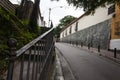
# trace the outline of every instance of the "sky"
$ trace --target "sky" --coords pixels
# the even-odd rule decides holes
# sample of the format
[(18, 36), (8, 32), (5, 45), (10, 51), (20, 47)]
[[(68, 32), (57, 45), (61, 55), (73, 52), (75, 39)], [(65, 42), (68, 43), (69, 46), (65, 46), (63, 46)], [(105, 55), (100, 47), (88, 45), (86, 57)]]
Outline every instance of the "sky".
[[(40, 5), (40, 9), (42, 17), (43, 16), (46, 23), (46, 25), (48, 25), (49, 17), (49, 8), (51, 8), (51, 12), (50, 19), (53, 23), (54, 26), (57, 26), (59, 24), (59, 20), (63, 18), (68, 15), (71, 15), (75, 17), (79, 17), (84, 13), (82, 9), (78, 8), (77, 10), (75, 7), (71, 6), (68, 5), (66, 1), (67, 0), (53, 1), (52, 2), (49, 0), (41, 0)], [(11, 2), (16, 4), (20, 2), (20, 0), (10, 0)], [(63, 8), (60, 7), (61, 5), (62, 7)]]

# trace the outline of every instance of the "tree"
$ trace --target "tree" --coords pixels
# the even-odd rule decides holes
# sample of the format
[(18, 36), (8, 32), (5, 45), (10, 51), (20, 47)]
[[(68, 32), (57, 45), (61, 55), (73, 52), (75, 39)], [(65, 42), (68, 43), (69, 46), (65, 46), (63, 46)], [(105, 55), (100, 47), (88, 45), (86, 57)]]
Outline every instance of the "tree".
[(21, 0), (20, 6), (23, 7), (23, 6), (27, 0)]
[(59, 38), (60, 37), (60, 33), (62, 29), (61, 27), (57, 26), (54, 30), (54, 34), (55, 38)]
[[(83, 8), (85, 12), (86, 11), (89, 13), (94, 13), (95, 9), (101, 6), (101, 7), (105, 7), (105, 4), (114, 4), (114, 3), (119, 5), (120, 7), (120, 0), (65, 0), (69, 3), (68, 4), (75, 6), (76, 8), (80, 7), (78, 8)], [(58, 1), (59, 0), (57, 0), (57, 1)]]
[(38, 26), (37, 22), (40, 10), (39, 12), (40, 8), (39, 9), (40, 0), (34, 0), (34, 2), (35, 2), (33, 6), (33, 10), (30, 18), (30, 31), (33, 31), (34, 33), (38, 33)]
[(62, 28), (66, 26), (70, 23), (75, 19), (77, 18), (70, 15), (68, 15), (66, 16), (60, 20), (60, 24), (58, 26)]
[(28, 23), (28, 28), (30, 32), (37, 33), (38, 34), (39, 33), (38, 29), (38, 25), (37, 21), (39, 17), (40, 13), (40, 7), (39, 9), (40, 0), (34, 0), (34, 3), (30, 4), (32, 3), (29, 3), (33, 1), (29, 0), (21, 0), (21, 3), (19, 7), (18, 6), (16, 13), (17, 11), (16, 15), (22, 20), (23, 20), (27, 21), (26, 20), (30, 23)]
[(66, 16), (59, 21), (61, 23), (57, 25), (59, 26), (55, 26), (57, 27), (54, 29), (54, 34), (57, 39), (58, 37), (59, 39), (61, 30), (74, 20), (76, 19), (76, 18), (70, 15), (68, 15)]

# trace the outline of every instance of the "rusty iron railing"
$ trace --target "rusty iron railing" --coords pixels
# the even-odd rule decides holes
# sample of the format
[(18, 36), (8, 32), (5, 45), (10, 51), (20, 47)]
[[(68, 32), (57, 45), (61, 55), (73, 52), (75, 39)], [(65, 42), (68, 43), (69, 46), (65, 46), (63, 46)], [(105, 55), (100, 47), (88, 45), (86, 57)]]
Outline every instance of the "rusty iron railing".
[(9, 60), (9, 64), (7, 73), (7, 77), (6, 80), (49, 80), (50, 68), (51, 65), (53, 60), (54, 43), (53, 38), (53, 28), (49, 30), (39, 37), (35, 39), (20, 49), (16, 51), (15, 49), (16, 49), (17, 40), (16, 40), (12, 38), (8, 41), (8, 45), (10, 49), (10, 53), (11, 57), (7, 60)]

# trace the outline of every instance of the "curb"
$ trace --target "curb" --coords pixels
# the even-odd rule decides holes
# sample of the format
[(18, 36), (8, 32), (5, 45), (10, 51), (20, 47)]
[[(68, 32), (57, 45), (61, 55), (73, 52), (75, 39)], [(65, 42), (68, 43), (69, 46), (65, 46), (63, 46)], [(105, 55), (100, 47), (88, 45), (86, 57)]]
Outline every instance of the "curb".
[(105, 56), (107, 55), (100, 54), (99, 55), (107, 58), (119, 64), (120, 64), (120, 60), (116, 58)]
[[(85, 50), (92, 53), (96, 53), (97, 55), (102, 56), (110, 60), (119, 64), (120, 64), (120, 59), (114, 58), (115, 57), (110, 57), (101, 53), (102, 52), (98, 52), (94, 50), (90, 50), (86, 48), (82, 48), (78, 46), (74, 46), (73, 44), (73, 47), (79, 48), (83, 50)], [(69, 43), (69, 45), (70, 45), (70, 44)], [(101, 49), (101, 51), (102, 51), (102, 50)]]
[(55, 67), (55, 69), (53, 75), (53, 79), (51, 80), (64, 80), (62, 69), (59, 57), (58, 56), (56, 52), (56, 54)]
[(110, 57), (106, 55), (101, 53), (102, 52), (96, 52), (98, 51), (92, 50), (93, 51), (83, 48), (81, 48), (78, 46), (75, 47), (85, 50), (89, 52), (99, 54), (97, 55), (102, 56), (106, 58), (119, 64), (120, 64), (120, 59), (114, 58), (115, 57)]
[(63, 72), (64, 80), (76, 80), (74, 75), (73, 74), (73, 73), (70, 66), (68, 61), (67, 61), (63, 55), (63, 53), (59, 50), (60, 49), (56, 47), (56, 49), (58, 52), (58, 56), (60, 60), (61, 64), (62, 72)]

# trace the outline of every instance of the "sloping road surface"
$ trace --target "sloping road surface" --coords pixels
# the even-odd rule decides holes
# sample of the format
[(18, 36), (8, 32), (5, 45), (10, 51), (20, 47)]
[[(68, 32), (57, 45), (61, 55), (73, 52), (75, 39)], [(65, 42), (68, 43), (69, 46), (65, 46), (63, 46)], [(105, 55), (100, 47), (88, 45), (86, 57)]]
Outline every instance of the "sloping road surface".
[(101, 57), (99, 56), (84, 50), (80, 49), (76, 47), (71, 46), (67, 44), (61, 43), (57, 43), (55, 44), (56, 46), (60, 51), (65, 59), (68, 63), (72, 72), (73, 76), (74, 76), (75, 80), (120, 80), (120, 65), (111, 61), (112, 60), (105, 59), (107, 58)]

